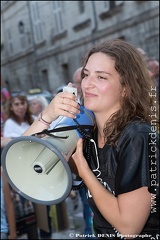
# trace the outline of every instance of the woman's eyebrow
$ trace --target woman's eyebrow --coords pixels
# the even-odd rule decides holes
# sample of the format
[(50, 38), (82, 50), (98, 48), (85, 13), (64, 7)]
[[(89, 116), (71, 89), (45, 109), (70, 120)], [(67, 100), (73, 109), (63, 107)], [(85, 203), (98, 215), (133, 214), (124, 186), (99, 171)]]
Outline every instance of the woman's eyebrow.
[(84, 69), (83, 71), (85, 71), (89, 72), (89, 70), (85, 68)]
[[(95, 71), (96, 73), (101, 74), (107, 74), (111, 75), (111, 74), (105, 71)], [(89, 72), (89, 70), (85, 68), (84, 71)]]
[(111, 74), (105, 71), (96, 71), (96, 73), (104, 74), (102, 73), (107, 74), (111, 75)]
[[(101, 74), (107, 74), (112, 75), (108, 72), (104, 71), (95, 71), (96, 73)], [(90, 71), (86, 68), (85, 67), (83, 71), (89, 72)]]

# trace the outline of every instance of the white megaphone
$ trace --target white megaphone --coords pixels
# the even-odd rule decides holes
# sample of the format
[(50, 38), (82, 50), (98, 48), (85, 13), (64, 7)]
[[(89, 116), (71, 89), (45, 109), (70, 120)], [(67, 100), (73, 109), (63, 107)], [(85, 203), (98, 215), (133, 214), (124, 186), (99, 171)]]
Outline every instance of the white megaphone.
[[(2, 155), (2, 165), (4, 173), (10, 184), (17, 192), (25, 198), (35, 203), (48, 205), (57, 204), (61, 202), (67, 198), (72, 188), (73, 182), (73, 176), (67, 161), (75, 150), (78, 139), (83, 136), (80, 131), (87, 131), (94, 126), (94, 114), (81, 105), (80, 108), (80, 112), (77, 116), (76, 120), (69, 118), (63, 117), (51, 131), (52, 133), (42, 138), (34, 136), (24, 136), (18, 137), (12, 140), (3, 148)], [(73, 130), (60, 131), (58, 129), (68, 128)], [(57, 130), (57, 132), (52, 132), (52, 131)]]

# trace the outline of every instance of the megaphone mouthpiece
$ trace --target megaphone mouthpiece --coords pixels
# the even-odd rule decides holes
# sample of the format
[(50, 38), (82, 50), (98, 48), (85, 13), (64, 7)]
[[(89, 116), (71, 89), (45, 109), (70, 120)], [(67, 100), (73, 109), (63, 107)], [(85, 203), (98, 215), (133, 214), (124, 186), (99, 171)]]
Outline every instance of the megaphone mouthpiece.
[(45, 173), (47, 174), (60, 160), (56, 155), (54, 155), (52, 151), (48, 151), (48, 150), (45, 146), (42, 151), (39, 154), (35, 160), (33, 164), (33, 168), (35, 172), (40, 173)]

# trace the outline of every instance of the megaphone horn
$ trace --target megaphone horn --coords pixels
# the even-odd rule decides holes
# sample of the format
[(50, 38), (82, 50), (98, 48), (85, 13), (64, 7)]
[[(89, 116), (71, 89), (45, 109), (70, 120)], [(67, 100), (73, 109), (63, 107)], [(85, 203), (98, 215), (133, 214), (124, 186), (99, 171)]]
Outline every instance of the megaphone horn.
[[(34, 136), (24, 136), (18, 137), (12, 140), (3, 148), (2, 155), (2, 166), (7, 179), (12, 187), (21, 195), (25, 198), (35, 203), (48, 205), (57, 204), (61, 202), (67, 198), (73, 186), (73, 182), (72, 173), (68, 164), (67, 161), (75, 150), (78, 138), (82, 137), (82, 132), (88, 131), (87, 126), (92, 127), (94, 126), (94, 114), (81, 105), (80, 110), (80, 114), (77, 115), (76, 122), (72, 119), (64, 117), (58, 122), (52, 130), (44, 132), (49, 134), (41, 138)], [(83, 130), (83, 126), (87, 128)], [(61, 131), (65, 128), (66, 131)]]

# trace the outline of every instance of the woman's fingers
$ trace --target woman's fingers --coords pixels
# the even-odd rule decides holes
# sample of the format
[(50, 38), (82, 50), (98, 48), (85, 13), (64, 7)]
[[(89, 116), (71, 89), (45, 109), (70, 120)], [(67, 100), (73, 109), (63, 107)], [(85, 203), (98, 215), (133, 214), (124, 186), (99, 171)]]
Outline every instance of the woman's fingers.
[[(60, 92), (62, 93), (58, 93), (47, 107), (43, 112), (43, 115), (45, 115), (49, 121), (50, 118), (50, 121), (54, 121), (57, 117), (62, 116), (68, 117), (71, 118), (76, 118), (76, 114), (78, 114), (80, 113), (79, 109), (80, 107), (78, 103), (76, 101), (76, 96), (71, 93), (67, 92)], [(47, 116), (48, 114), (48, 118)]]
[(72, 156), (72, 158), (76, 166), (79, 176), (83, 178), (83, 174), (87, 171), (86, 170), (88, 171), (89, 167), (87, 162), (83, 154), (83, 140), (81, 137), (80, 140), (79, 138), (77, 142), (77, 146), (76, 150)]
[(83, 157), (84, 157), (83, 154), (83, 139), (81, 138), (79, 139), (78, 139), (77, 143), (77, 147), (75, 152), (72, 156), (72, 158), (76, 161), (77, 159), (77, 161)]
[(81, 137), (79, 140), (78, 138), (77, 145), (77, 150), (76, 150), (78, 154), (82, 154), (83, 150), (83, 139)]

